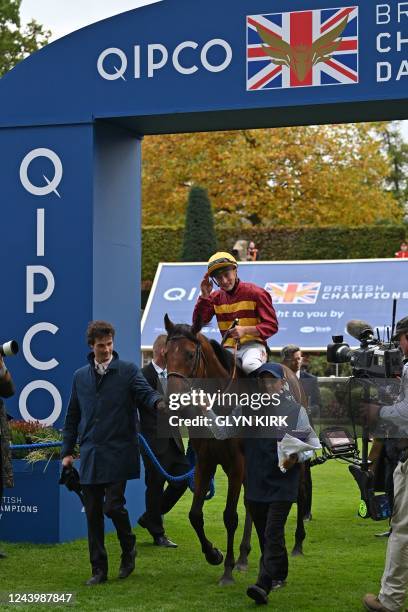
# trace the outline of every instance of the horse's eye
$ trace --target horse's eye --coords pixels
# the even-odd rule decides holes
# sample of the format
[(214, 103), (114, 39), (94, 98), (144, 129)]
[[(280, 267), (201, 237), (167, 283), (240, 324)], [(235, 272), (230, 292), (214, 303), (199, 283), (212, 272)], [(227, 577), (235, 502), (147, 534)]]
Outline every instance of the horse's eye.
[(190, 361), (193, 359), (194, 355), (194, 353), (189, 351), (187, 351), (186, 354), (186, 359)]

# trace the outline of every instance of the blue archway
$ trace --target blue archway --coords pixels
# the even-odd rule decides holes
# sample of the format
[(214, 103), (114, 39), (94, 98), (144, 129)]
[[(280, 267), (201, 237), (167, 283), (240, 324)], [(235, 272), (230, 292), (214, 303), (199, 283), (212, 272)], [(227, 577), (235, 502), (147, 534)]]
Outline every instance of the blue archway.
[(289, 8), (284, 0), (228, 0), (214, 1), (165, 0), (95, 24), (61, 39), (25, 60), (0, 81), (0, 174), (3, 262), (6, 280), (1, 303), (2, 334), (23, 338), (24, 358), (13, 368), (22, 390), (17, 401), (22, 415), (60, 423), (61, 408), (67, 399), (72, 371), (81, 364), (84, 355), (77, 345), (89, 320), (102, 317), (116, 322), (121, 356), (135, 360), (139, 344), (140, 207), (141, 137), (150, 134), (407, 118), (408, 76), (408, 4), (392, 0), (373, 4), (363, 0), (294, 0)]

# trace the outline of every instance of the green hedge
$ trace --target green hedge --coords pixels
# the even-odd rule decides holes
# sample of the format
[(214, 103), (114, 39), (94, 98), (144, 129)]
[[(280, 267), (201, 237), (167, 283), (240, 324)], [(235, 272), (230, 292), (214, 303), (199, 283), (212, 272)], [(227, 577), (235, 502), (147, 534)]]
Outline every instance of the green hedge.
[[(393, 257), (406, 235), (406, 225), (378, 225), (361, 228), (307, 228), (285, 229), (265, 228), (246, 230), (229, 229), (225, 228), (216, 230), (219, 250), (231, 251), (236, 239), (254, 240), (259, 250), (261, 260), (348, 259)], [(171, 226), (145, 226), (142, 230), (142, 278), (146, 281), (153, 280), (159, 261), (179, 261), (183, 242), (183, 228)]]
[(142, 228), (142, 279), (153, 281), (158, 263), (163, 262), (167, 262), (180, 261), (181, 250), (182, 252), (184, 228), (169, 226), (146, 226)]

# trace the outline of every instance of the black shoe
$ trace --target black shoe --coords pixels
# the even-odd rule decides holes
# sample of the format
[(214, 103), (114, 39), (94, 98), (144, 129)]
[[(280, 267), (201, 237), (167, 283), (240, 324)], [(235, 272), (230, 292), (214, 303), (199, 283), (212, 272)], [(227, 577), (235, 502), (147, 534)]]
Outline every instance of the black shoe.
[(310, 512), (306, 514), (305, 514), (303, 518), (303, 521), (307, 522), (312, 521), (312, 513)]
[(177, 544), (168, 539), (169, 538), (165, 535), (161, 536), (159, 536), (154, 538), (154, 544), (157, 546), (169, 548), (177, 548), (178, 546)]
[(271, 591), (277, 590), (286, 586), (286, 581), (280, 580), (273, 580), (271, 584)]
[(7, 558), (7, 554), (3, 552), (0, 551), (0, 559), (2, 559)]
[(107, 573), (102, 570), (95, 570), (93, 573), (92, 577), (84, 584), (87, 586), (93, 586), (106, 582), (108, 578), (107, 577)]
[(136, 549), (135, 547), (128, 553), (123, 553), (118, 577), (121, 579), (125, 579), (133, 572), (135, 568)]
[(254, 584), (254, 585), (249, 586), (247, 590), (247, 595), (252, 599), (258, 604), (267, 604), (268, 602), (268, 596), (266, 591), (258, 585)]

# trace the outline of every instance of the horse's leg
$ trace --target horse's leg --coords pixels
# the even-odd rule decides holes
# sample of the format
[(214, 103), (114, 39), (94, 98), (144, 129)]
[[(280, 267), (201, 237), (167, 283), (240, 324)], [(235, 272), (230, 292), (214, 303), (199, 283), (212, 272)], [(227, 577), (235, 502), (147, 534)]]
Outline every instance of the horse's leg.
[(303, 554), (303, 542), (306, 536), (306, 532), (304, 526), (304, 517), (306, 504), (305, 483), (305, 474), (304, 465), (301, 465), (300, 477), (298, 494), (297, 503), (297, 521), (295, 535), (295, 544), (291, 554), (294, 556), (298, 556)]
[(204, 469), (197, 461), (195, 475), (194, 493), (192, 505), (189, 514), (189, 519), (191, 524), (196, 532), (201, 544), (202, 551), (208, 563), (212, 565), (218, 565), (222, 563), (223, 557), (221, 551), (214, 547), (212, 543), (205, 537), (204, 524), (203, 507), (205, 499), (209, 486), (211, 478), (214, 474), (208, 467)]
[(239, 465), (237, 470), (229, 471), (228, 475), (228, 489), (226, 505), (223, 515), (224, 523), (227, 533), (227, 551), (224, 564), (224, 572), (219, 581), (219, 586), (223, 586), (234, 583), (234, 579), (232, 573), (235, 564), (234, 551), (234, 538), (238, 523), (238, 517), (237, 508), (243, 477), (243, 466)]
[(248, 556), (251, 550), (251, 541), (252, 527), (253, 523), (249, 512), (247, 508), (245, 508), (245, 522), (243, 534), (240, 546), (240, 555), (235, 565), (235, 569), (242, 572), (247, 571), (248, 567)]

